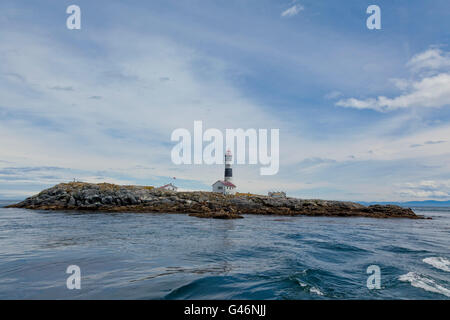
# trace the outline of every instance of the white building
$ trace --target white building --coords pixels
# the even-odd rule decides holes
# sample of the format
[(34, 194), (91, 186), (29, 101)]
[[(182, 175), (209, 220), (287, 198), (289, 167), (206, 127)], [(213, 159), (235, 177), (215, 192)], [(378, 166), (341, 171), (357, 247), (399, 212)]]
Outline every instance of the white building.
[(235, 194), (236, 192), (236, 187), (232, 182), (219, 180), (212, 185), (213, 192), (216, 192), (226, 194)]
[(158, 188), (159, 189), (161, 189), (171, 191), (177, 191), (178, 188), (174, 185), (172, 183), (168, 183), (170, 184), (167, 184)]
[(213, 192), (217, 192), (225, 194), (235, 194), (236, 192), (236, 187), (237, 186), (232, 183), (232, 155), (230, 150), (229, 149), (226, 153), (225, 158), (225, 165), (224, 180), (219, 180), (215, 182), (212, 186), (212, 190)]

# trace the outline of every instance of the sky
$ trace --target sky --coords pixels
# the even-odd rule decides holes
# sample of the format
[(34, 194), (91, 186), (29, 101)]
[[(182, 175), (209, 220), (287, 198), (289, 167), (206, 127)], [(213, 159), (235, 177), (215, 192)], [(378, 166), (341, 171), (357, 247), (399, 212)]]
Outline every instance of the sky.
[[(78, 181), (159, 186), (173, 181), (182, 190), (211, 190), (211, 184), (223, 177), (223, 165), (175, 165), (171, 160), (171, 133), (178, 128), (193, 130), (194, 121), (201, 120), (205, 128), (229, 129), (280, 129), (280, 168), (276, 175), (260, 176), (259, 165), (234, 165), (233, 172), (238, 191), (264, 194), (272, 190), (282, 190), (294, 197), (360, 201), (450, 200), (450, 4), (447, 0), (417, 1), (351, 0), (345, 1), (289, 0), (184, 0), (120, 1), (110, 0), (32, 1), (2, 0), (0, 4), (0, 199), (21, 199), (60, 182)], [(68, 30), (66, 7), (74, 4), (81, 8), (81, 30)], [(366, 25), (368, 6), (374, 4), (381, 8), (381, 30), (369, 30)]]

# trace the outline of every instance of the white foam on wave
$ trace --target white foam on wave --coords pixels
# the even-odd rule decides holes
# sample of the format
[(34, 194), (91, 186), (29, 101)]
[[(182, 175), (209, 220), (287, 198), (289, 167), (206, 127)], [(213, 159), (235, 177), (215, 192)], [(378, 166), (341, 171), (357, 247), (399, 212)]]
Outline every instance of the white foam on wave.
[(435, 293), (442, 294), (448, 297), (450, 297), (450, 290), (438, 284), (433, 280), (426, 277), (420, 275), (414, 272), (410, 272), (408, 273), (400, 276), (399, 281), (410, 282), (413, 287), (415, 287), (423, 289), (427, 291)]
[(430, 257), (422, 260), (424, 262), (438, 269), (448, 272), (450, 272), (450, 261), (442, 257)]
[(308, 285), (304, 283), (298, 280), (297, 279), (298, 284), (302, 287), (306, 287)]
[(322, 296), (324, 295), (318, 288), (312, 287), (310, 289), (310, 293), (312, 293)]
[(304, 283), (297, 279), (297, 282), (300, 286), (306, 288), (304, 287), (309, 287), (309, 291), (310, 293), (315, 294), (322, 296), (324, 295), (318, 288), (311, 286), (310, 286), (305, 283)]

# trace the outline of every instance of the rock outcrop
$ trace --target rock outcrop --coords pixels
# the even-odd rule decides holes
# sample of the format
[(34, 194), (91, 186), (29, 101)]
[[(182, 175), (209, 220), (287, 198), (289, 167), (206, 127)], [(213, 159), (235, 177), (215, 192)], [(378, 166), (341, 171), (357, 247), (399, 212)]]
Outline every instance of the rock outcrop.
[(242, 218), (241, 214), (278, 215), (295, 216), (299, 215), (314, 216), (334, 216), (349, 217), (356, 216), (380, 218), (409, 218), (413, 219), (424, 218), (415, 214), (412, 210), (393, 205), (380, 205), (364, 206), (360, 204), (351, 202), (319, 200), (309, 200), (293, 198), (273, 198), (266, 196), (243, 196), (225, 195), (209, 192), (175, 192), (139, 186), (122, 186), (104, 183), (96, 184), (74, 182), (59, 184), (10, 207), (46, 210), (83, 210), (109, 212), (153, 212), (176, 213), (188, 213), (192, 216), (203, 218), (212, 218), (225, 219)]

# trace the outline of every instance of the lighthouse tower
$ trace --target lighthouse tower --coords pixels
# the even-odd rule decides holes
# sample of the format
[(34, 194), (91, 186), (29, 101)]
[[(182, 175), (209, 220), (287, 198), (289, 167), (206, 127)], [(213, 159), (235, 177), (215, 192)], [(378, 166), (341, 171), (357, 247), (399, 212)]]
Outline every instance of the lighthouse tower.
[(229, 149), (226, 153), (225, 158), (225, 165), (224, 180), (219, 180), (215, 182), (212, 186), (212, 191), (224, 194), (235, 194), (236, 192), (236, 187), (237, 186), (232, 183), (232, 155), (230, 150)]
[(224, 181), (231, 182), (232, 182), (232, 166), (231, 168), (232, 162), (232, 154), (230, 150), (227, 150), (226, 154), (225, 155), (225, 168), (224, 177)]

